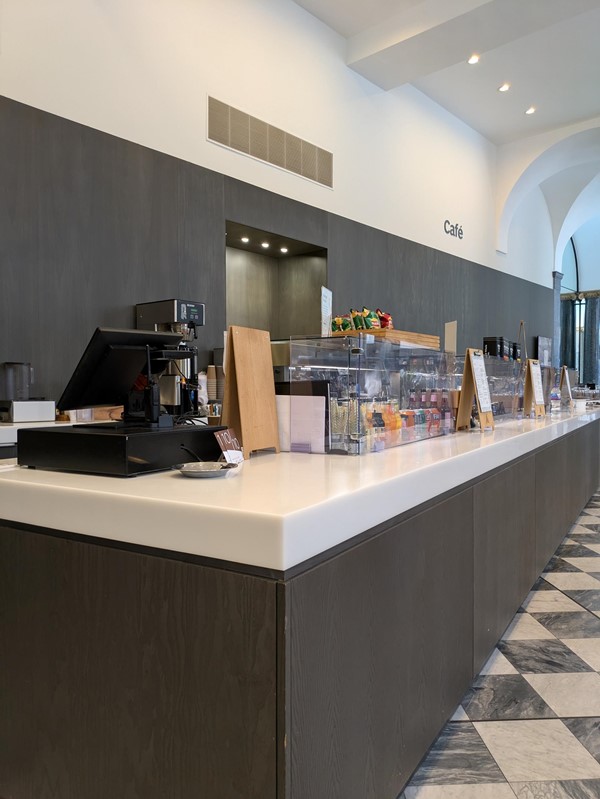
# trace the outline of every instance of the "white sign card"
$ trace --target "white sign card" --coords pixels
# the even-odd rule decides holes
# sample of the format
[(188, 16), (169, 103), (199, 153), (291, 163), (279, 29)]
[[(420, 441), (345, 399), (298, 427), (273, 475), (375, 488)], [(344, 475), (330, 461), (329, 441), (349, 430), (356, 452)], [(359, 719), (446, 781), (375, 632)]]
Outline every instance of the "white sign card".
[(229, 463), (240, 463), (244, 460), (242, 448), (233, 428), (227, 428), (226, 430), (216, 431), (214, 434), (223, 453), (225, 460)]
[(332, 315), (332, 291), (322, 286), (321, 289), (321, 335), (324, 337), (331, 335)]
[(530, 360), (530, 366), (534, 396), (534, 401), (535, 405), (544, 405), (544, 394), (542, 380), (541, 369), (539, 360)]
[(480, 413), (488, 413), (492, 411), (490, 394), (483, 353), (479, 351), (474, 351), (471, 356), (472, 370), (474, 379), (476, 386)]

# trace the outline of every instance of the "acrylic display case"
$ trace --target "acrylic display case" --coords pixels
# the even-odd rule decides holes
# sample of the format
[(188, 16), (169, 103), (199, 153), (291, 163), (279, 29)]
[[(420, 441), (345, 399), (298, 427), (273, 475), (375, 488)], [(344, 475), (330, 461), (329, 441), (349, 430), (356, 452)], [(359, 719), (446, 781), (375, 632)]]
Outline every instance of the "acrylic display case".
[(367, 333), (354, 336), (293, 339), (289, 343), (290, 451), (362, 454), (450, 433), (454, 430), (453, 400), (456, 394), (455, 366), (445, 354), (432, 350), (408, 349), (384, 338), (375, 338)]
[[(509, 360), (491, 356), (486, 356), (484, 360), (490, 395), (492, 411), (495, 423), (510, 419), (522, 417), (523, 411), (525, 365), (519, 361)], [(455, 360), (455, 381), (460, 385), (464, 368), (465, 356), (457, 356)]]

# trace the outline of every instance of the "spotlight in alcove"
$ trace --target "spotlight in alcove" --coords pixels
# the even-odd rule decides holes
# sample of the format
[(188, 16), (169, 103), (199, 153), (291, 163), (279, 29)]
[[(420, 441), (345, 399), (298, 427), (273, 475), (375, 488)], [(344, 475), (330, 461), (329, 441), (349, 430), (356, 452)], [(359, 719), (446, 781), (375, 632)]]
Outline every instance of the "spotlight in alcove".
[(268, 242), (262, 242), (261, 244), (262, 248), (267, 249), (268, 249), (270, 245), (269, 244)]
[(249, 243), (250, 239), (247, 237), (245, 236), (241, 238), (241, 242), (245, 244)]
[(282, 247), (281, 246), (280, 251), (282, 254), (286, 254), (288, 252), (288, 248), (286, 247)]

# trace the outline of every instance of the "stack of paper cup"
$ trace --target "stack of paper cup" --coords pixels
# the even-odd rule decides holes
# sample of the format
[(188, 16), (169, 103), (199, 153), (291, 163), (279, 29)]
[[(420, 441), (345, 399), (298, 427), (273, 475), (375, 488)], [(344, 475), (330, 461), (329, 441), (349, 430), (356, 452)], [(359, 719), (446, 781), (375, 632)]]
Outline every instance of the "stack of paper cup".
[(209, 365), (207, 368), (207, 385), (208, 401), (214, 401), (218, 399), (217, 390), (217, 384), (216, 367), (213, 365)]
[(224, 390), (225, 378), (223, 368), (222, 366), (217, 366), (216, 369), (217, 396), (218, 400), (222, 401), (224, 396)]

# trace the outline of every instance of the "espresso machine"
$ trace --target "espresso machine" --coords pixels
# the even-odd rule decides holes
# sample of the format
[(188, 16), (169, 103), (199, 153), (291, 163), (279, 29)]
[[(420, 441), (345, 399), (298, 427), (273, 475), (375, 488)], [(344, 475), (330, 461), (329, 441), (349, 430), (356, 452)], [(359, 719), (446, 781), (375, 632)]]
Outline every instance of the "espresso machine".
[(197, 348), (193, 343), (197, 337), (197, 328), (205, 324), (205, 307), (203, 303), (178, 299), (170, 299), (136, 305), (136, 325), (138, 329), (177, 333), (182, 337), (176, 349), (178, 355), (169, 360), (159, 379), (160, 401), (167, 411), (175, 416), (198, 414), (198, 367)]

